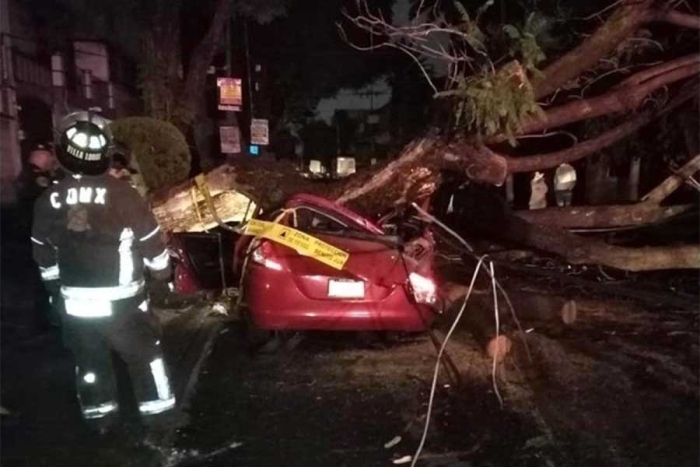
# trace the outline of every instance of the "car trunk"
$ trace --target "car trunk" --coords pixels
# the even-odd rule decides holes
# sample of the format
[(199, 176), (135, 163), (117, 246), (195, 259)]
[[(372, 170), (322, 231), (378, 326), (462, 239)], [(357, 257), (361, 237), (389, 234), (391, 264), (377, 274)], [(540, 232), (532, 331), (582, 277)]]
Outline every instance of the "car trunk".
[[(293, 280), (300, 291), (309, 298), (319, 300), (341, 300), (380, 301), (387, 297), (397, 285), (403, 285), (407, 279), (406, 268), (410, 271), (411, 266), (402, 257), (397, 247), (379, 237), (375, 240), (353, 238), (344, 236), (319, 234), (315, 233), (316, 237), (349, 253), (349, 258), (342, 270), (335, 269), (307, 256), (303, 256), (291, 249), (278, 244), (274, 245), (275, 255), (289, 271)], [(359, 281), (364, 282), (364, 294), (359, 294)]]

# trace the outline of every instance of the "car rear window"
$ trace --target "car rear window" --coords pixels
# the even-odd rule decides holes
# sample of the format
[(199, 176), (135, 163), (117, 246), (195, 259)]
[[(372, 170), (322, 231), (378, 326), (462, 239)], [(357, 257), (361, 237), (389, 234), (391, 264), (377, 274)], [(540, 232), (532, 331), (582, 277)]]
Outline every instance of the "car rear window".
[(333, 217), (319, 211), (306, 208), (296, 208), (294, 217), (295, 227), (300, 230), (305, 231), (319, 232), (340, 234), (349, 231), (357, 231), (358, 229), (347, 220)]

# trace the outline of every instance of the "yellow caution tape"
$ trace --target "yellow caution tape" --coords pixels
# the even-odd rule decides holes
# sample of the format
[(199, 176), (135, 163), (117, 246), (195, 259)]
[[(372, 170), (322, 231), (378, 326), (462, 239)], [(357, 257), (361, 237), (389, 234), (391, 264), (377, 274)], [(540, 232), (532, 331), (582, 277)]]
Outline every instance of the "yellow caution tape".
[(342, 270), (349, 257), (348, 253), (321, 240), (298, 230), (273, 222), (263, 221), (255, 219), (251, 219), (244, 230), (244, 234), (268, 239), (293, 249), (301, 255), (311, 257), (322, 263), (339, 270)]
[(204, 174), (200, 174), (196, 176), (195, 177), (195, 183), (197, 187), (205, 198), (210, 198), (210, 195)]

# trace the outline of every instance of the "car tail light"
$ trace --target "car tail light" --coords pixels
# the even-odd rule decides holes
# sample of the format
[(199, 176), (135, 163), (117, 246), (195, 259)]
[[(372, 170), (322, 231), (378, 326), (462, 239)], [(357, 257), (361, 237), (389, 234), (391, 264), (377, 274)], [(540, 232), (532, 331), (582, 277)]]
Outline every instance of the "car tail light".
[(269, 269), (280, 271), (283, 269), (281, 264), (271, 258), (273, 255), (273, 247), (268, 241), (263, 241), (258, 244), (253, 246), (251, 257), (252, 261)]
[(437, 287), (433, 279), (424, 276), (414, 272), (409, 274), (409, 282), (415, 299), (417, 303), (430, 304), (435, 304), (437, 300)]

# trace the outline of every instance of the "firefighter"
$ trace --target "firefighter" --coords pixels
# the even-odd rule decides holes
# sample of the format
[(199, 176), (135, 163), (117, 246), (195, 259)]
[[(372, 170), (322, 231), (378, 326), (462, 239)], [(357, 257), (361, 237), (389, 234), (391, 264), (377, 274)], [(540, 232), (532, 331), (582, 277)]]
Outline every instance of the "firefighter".
[(77, 112), (66, 117), (59, 128), (58, 161), (69, 174), (63, 180), (44, 191), (35, 204), (32, 237), (34, 256), (48, 289), (58, 288), (64, 301), (64, 323), (66, 343), (75, 356), (77, 393), (83, 417), (100, 432), (107, 431), (119, 412), (116, 378), (112, 362), (114, 356), (126, 363), (141, 418), (156, 439), (172, 422), (176, 401), (145, 289), (145, 268), (153, 280), (166, 281), (170, 275), (169, 255), (162, 240), (157, 223), (143, 198), (126, 182), (109, 176), (111, 136), (104, 118), (87, 112)]
[(33, 204), (43, 191), (50, 186), (55, 179), (57, 173), (56, 168), (56, 160), (52, 150), (47, 144), (37, 144), (30, 152), (27, 162), (17, 180), (17, 188), (19, 199), (28, 203)]

